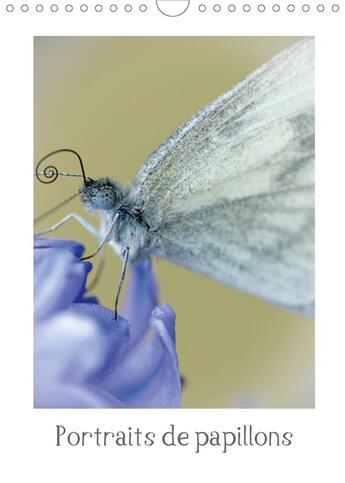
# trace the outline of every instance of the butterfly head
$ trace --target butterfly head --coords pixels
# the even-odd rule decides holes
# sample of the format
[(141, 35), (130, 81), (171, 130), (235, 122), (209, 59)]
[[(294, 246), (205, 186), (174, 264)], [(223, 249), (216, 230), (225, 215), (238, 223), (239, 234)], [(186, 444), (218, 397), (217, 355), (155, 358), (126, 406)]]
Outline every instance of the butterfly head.
[(86, 185), (81, 187), (79, 191), (82, 201), (88, 211), (95, 212), (99, 210), (116, 210), (123, 199), (123, 189), (120, 184), (108, 178), (99, 178), (101, 179), (89, 181)]

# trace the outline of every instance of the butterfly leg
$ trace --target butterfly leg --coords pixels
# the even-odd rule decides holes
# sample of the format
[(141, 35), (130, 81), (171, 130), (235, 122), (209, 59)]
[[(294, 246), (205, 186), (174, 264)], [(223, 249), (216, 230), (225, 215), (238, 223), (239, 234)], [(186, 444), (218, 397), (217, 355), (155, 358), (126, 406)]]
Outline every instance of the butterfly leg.
[(126, 247), (126, 248), (123, 253), (123, 263), (122, 268), (119, 285), (117, 291), (115, 300), (114, 313), (114, 318), (116, 321), (117, 317), (118, 311), (117, 312), (118, 306), (118, 304), (121, 291), (125, 276), (128, 262), (129, 254), (129, 247)]
[(104, 246), (109, 240), (112, 234), (119, 215), (116, 213), (106, 234), (102, 239), (101, 237), (101, 242), (97, 249), (89, 255), (81, 258), (81, 261), (87, 260), (93, 257), (101, 251)]
[(70, 220), (73, 219), (80, 223), (88, 232), (96, 238), (101, 241), (102, 237), (98, 230), (92, 225), (87, 221), (77, 214), (72, 212), (67, 215), (56, 223), (50, 227), (39, 232), (34, 235), (36, 236), (40, 236), (44, 234), (50, 233), (56, 230), (66, 223)]

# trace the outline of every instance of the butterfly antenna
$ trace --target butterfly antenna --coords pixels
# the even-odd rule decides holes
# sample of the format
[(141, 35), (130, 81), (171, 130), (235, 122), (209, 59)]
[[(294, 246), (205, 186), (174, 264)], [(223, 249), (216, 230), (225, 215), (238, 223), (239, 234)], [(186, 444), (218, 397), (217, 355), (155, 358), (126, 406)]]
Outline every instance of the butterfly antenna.
[[(41, 159), (39, 161), (36, 166), (35, 173), (39, 181), (45, 184), (49, 184), (53, 182), (57, 179), (59, 175), (72, 176), (78, 176), (82, 177), (84, 181), (84, 185), (86, 186), (93, 180), (86, 176), (84, 166), (81, 158), (79, 154), (74, 150), (67, 148), (63, 148), (51, 152), (46, 155)], [(59, 153), (64, 153), (62, 152), (66, 152), (74, 154), (78, 159), (80, 164), (81, 170), (81, 175), (78, 175), (66, 173), (60, 173), (55, 166), (51, 165), (47, 166), (41, 173), (39, 169), (42, 163), (48, 158)], [(44, 178), (39, 177), (44, 175)]]
[(49, 210), (40, 215), (34, 219), (34, 225), (35, 225), (45, 218), (49, 216), (56, 211), (79, 195), (79, 192), (78, 192), (74, 194), (61, 202)]

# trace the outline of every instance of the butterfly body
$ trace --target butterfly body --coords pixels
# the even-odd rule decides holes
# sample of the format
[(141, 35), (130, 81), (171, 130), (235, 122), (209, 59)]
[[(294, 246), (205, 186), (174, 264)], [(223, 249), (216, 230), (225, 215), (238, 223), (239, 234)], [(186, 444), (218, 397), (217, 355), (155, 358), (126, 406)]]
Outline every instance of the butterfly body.
[(109, 234), (108, 243), (121, 258), (125, 250), (129, 247), (129, 261), (132, 262), (149, 255), (154, 236), (149, 226), (146, 222), (140, 206), (131, 195), (131, 190), (116, 181), (109, 178), (102, 178), (97, 180), (93, 180), (86, 185), (80, 188), (80, 193), (81, 199), (86, 209), (90, 212), (99, 216), (100, 220), (100, 231), (103, 236)]

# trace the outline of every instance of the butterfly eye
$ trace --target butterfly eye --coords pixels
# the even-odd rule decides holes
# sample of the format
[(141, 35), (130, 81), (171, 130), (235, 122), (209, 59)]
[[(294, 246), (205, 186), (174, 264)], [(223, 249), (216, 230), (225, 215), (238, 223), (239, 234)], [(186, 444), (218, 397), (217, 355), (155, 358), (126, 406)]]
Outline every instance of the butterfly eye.
[(94, 205), (97, 208), (106, 210), (114, 208), (115, 204), (116, 204), (117, 200), (116, 194), (113, 189), (109, 188), (104, 188), (98, 190), (93, 199)]

